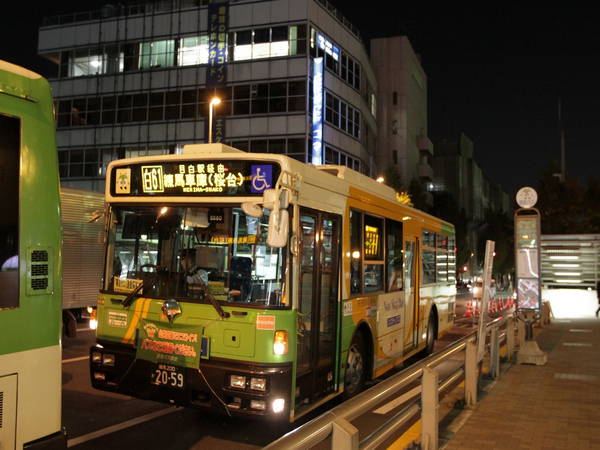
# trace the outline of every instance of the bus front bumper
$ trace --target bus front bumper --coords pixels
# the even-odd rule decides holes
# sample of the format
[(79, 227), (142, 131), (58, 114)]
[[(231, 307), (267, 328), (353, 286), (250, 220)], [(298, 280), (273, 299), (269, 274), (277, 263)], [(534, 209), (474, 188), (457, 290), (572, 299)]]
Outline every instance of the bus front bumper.
[(93, 345), (90, 350), (90, 372), (92, 386), (96, 389), (124, 394), (135, 397), (204, 410), (208, 410), (235, 417), (252, 417), (286, 421), (290, 419), (292, 376), (292, 364), (246, 364), (219, 359), (201, 360), (198, 368), (187, 368), (153, 362), (136, 358), (135, 349), (112, 345)]

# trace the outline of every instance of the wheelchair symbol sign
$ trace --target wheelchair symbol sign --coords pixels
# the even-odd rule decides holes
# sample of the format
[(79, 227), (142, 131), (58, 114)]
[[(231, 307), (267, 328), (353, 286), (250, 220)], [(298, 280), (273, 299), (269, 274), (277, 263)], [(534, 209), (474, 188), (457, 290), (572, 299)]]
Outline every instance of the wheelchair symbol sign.
[(261, 193), (272, 186), (272, 166), (268, 165), (253, 165), (251, 168), (251, 182), (252, 180), (251, 191), (253, 193)]

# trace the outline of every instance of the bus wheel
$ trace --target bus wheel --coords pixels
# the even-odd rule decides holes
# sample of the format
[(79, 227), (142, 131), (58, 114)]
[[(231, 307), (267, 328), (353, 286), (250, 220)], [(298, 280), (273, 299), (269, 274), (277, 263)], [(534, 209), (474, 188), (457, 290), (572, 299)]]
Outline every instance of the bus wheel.
[(432, 354), (434, 350), (434, 344), (437, 337), (437, 318), (436, 313), (432, 311), (429, 316), (426, 341), (426, 346), (423, 352), (426, 357)]
[(346, 368), (345, 383), (343, 395), (345, 399), (349, 399), (361, 392), (364, 386), (366, 378), (366, 348), (364, 339), (361, 333), (356, 333), (352, 339), (348, 352)]

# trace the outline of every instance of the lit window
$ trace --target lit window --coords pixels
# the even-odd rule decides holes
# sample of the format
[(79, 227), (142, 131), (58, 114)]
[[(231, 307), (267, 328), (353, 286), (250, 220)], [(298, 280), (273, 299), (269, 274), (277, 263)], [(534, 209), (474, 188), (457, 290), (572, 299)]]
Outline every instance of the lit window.
[(207, 64), (208, 62), (209, 51), (208, 36), (195, 36), (197, 37), (182, 38), (178, 58), (180, 66), (185, 66)]

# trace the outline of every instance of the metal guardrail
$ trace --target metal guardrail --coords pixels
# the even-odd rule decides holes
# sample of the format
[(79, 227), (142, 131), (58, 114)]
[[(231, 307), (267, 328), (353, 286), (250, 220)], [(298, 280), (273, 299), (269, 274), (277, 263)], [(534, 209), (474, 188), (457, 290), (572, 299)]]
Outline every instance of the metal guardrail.
[[(414, 416), (421, 413), (421, 449), (437, 449), (439, 420), (438, 416), (439, 394), (464, 376), (465, 381), (464, 400), (466, 408), (473, 408), (477, 401), (478, 364), (477, 351), (477, 332), (473, 332), (430, 356), (376, 385), (287, 434), (265, 447), (269, 450), (292, 450), (309, 449), (331, 436), (331, 449), (365, 450), (373, 449), (394, 435), (396, 431)], [(400, 390), (421, 377), (420, 399), (415, 400), (359, 443), (358, 438), (358, 431), (350, 422), (382, 402), (390, 401), (399, 394)], [(500, 342), (502, 338), (506, 341), (506, 355), (512, 355), (515, 347), (515, 320), (512, 314), (491, 321), (486, 327), (485, 335), (491, 335), (487, 351), (489, 355), (489, 375), (495, 379), (499, 377), (500, 359)], [(457, 355), (464, 351), (464, 361), (459, 368), (441, 381), (434, 369), (442, 363)], [(506, 326), (506, 331), (502, 336), (499, 329)]]

